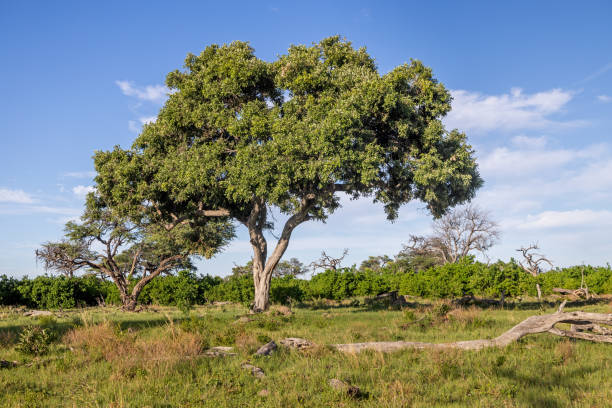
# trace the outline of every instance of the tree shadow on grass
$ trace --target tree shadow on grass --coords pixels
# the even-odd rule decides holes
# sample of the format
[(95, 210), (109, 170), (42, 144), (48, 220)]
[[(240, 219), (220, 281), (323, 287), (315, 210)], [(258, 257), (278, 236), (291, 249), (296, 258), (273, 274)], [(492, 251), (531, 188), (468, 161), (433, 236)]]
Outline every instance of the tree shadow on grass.
[[(56, 340), (61, 339), (68, 331), (79, 327), (83, 327), (83, 323), (77, 320), (69, 321), (58, 321), (40, 320), (32, 319), (31, 322), (17, 324), (0, 327), (0, 340), (3, 346), (12, 346), (18, 342), (20, 333), (27, 327), (38, 326), (49, 331)], [(110, 320), (119, 330), (123, 331), (140, 330), (162, 326), (169, 323), (166, 318), (156, 318), (150, 319), (124, 320)], [(186, 318), (174, 318), (172, 323), (179, 323)], [(101, 320), (92, 324), (98, 324), (104, 322)]]
[[(560, 298), (553, 300), (531, 301), (524, 302), (519, 300), (514, 300), (512, 299), (507, 301), (502, 305), (493, 303), (489, 300), (485, 302), (480, 302), (477, 300), (467, 305), (462, 306), (475, 306), (481, 309), (494, 309), (517, 310), (538, 310), (550, 308), (557, 308), (562, 303), (564, 299)], [(611, 300), (607, 298), (593, 298), (586, 300), (588, 299), (567, 300), (565, 307), (569, 308), (572, 307), (583, 307), (585, 306), (606, 304)]]
[(552, 370), (545, 372), (535, 372), (527, 374), (519, 373), (514, 370), (501, 367), (495, 372), (495, 376), (504, 378), (510, 381), (516, 386), (518, 390), (514, 396), (514, 399), (519, 400), (528, 406), (537, 407), (559, 407), (565, 405), (559, 396), (555, 396), (555, 390), (560, 390), (567, 395), (570, 401), (574, 401), (578, 399), (587, 391), (591, 391), (594, 387), (584, 380), (587, 375), (596, 371), (595, 367), (579, 367), (574, 369), (556, 370)]

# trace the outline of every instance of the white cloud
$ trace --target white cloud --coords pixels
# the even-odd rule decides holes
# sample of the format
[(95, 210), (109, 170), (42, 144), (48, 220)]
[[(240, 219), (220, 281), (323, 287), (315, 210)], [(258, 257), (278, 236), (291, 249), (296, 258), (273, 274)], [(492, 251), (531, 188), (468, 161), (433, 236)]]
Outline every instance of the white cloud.
[(92, 186), (88, 186), (78, 185), (72, 188), (72, 190), (75, 195), (79, 197), (84, 197), (89, 193), (95, 191), (95, 188)]
[(536, 149), (543, 148), (548, 142), (547, 138), (543, 136), (539, 137), (530, 137), (522, 135), (519, 135), (512, 138), (512, 143), (518, 147), (521, 147), (531, 149)]
[(587, 159), (591, 160), (600, 157), (606, 150), (605, 146), (599, 145), (594, 145), (581, 150), (563, 149), (550, 149), (534, 148), (537, 142), (534, 142), (529, 148), (512, 150), (506, 147), (495, 148), (491, 153), (485, 156), (479, 161), (480, 169), (485, 177), (490, 176), (510, 176), (512, 177), (546, 171), (554, 171), (568, 164)]
[(573, 92), (557, 89), (531, 94), (524, 94), (520, 88), (513, 88), (509, 94), (493, 95), (485, 95), (480, 93), (463, 90), (455, 90), (451, 92), (454, 99), (452, 104), (453, 108), (446, 118), (445, 122), (448, 127), (479, 132), (498, 130), (534, 129), (555, 126), (579, 125), (584, 123), (579, 121), (567, 122), (560, 122), (549, 118), (554, 114), (559, 113), (573, 97)]
[(597, 98), (600, 102), (607, 103), (612, 102), (612, 97), (607, 95), (601, 95), (597, 96)]
[(148, 85), (144, 87), (138, 87), (134, 85), (132, 81), (121, 81), (117, 80), (115, 82), (119, 88), (120, 88), (124, 95), (129, 96), (135, 97), (139, 99), (158, 103), (163, 102), (166, 98), (169, 91), (168, 88), (162, 85)]
[(34, 203), (35, 201), (31, 196), (22, 190), (13, 190), (2, 188), (0, 188), (0, 202), (27, 204)]
[(72, 178), (92, 178), (96, 176), (96, 172), (94, 171), (83, 171), (81, 172), (70, 172), (64, 173), (63, 177)]
[(40, 205), (27, 205), (25, 206), (0, 208), (0, 214), (5, 215), (20, 215), (43, 214), (55, 214), (64, 215), (72, 217), (77, 217), (80, 213), (80, 209), (67, 207), (59, 207)]
[(565, 211), (545, 211), (535, 215), (528, 215), (524, 222), (520, 223), (516, 228), (523, 229), (535, 229), (552, 228), (575, 227), (600, 227), (606, 225), (612, 225), (612, 211), (602, 210), (598, 211), (587, 209), (576, 209)]
[(156, 116), (151, 116), (147, 117), (140, 117), (139, 120), (141, 123), (143, 125), (155, 122), (157, 118)]

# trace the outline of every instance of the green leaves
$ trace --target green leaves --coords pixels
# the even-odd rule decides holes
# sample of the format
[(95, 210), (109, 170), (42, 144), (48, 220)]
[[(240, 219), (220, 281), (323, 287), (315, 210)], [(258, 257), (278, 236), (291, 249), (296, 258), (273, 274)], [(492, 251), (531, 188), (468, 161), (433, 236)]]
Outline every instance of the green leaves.
[(112, 212), (135, 219), (140, 214), (149, 220), (196, 219), (206, 210), (225, 209), (231, 217), (244, 222), (256, 201), (280, 208), (283, 213), (294, 214), (303, 210), (306, 199), (309, 218), (324, 219), (338, 207), (337, 191), (345, 191), (353, 197), (370, 196), (384, 204), (388, 217), (394, 220), (401, 205), (415, 199), (423, 200), (434, 216), (440, 216), (450, 207), (471, 199), (482, 183), (472, 151), (463, 133), (445, 130), (440, 120), (450, 110), (451, 95), (421, 61), (412, 61), (381, 75), (365, 48), (355, 49), (350, 42), (335, 35), (311, 46), (295, 45), (273, 62), (266, 62), (256, 57), (253, 49), (245, 42), (209, 46), (199, 55), (187, 55), (184, 71), (169, 72), (166, 82), (172, 91), (156, 121), (146, 126), (130, 150), (115, 149), (110, 152), (96, 152), (97, 191), (108, 202)]

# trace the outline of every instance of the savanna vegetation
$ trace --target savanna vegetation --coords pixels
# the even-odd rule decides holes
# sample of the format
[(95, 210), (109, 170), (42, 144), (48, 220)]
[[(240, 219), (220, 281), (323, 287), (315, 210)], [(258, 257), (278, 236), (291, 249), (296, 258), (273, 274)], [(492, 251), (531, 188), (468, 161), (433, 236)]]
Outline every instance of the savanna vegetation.
[[(491, 348), (478, 351), (411, 349), (390, 353), (366, 352), (346, 355), (325, 345), (336, 343), (403, 340), (436, 342), (494, 337), (532, 314), (554, 313), (555, 308), (532, 298), (506, 305), (506, 309), (457, 308), (448, 303), (416, 300), (402, 310), (388, 309), (386, 305), (366, 304), (358, 299), (347, 302), (310, 302), (295, 306), (290, 310), (274, 307), (268, 313), (249, 315), (246, 306), (234, 305), (196, 307), (188, 315), (174, 308), (152, 307), (139, 313), (126, 313), (114, 307), (69, 310), (51, 316), (25, 317), (19, 309), (5, 307), (0, 310), (0, 352), (4, 367), (0, 369), (0, 405), (10, 407), (103, 406), (126, 407), (241, 407), (246, 406), (279, 407), (296, 406), (413, 407), (471, 406), (494, 407), (605, 407), (612, 398), (612, 356), (609, 345), (564, 339), (544, 334), (529, 336), (504, 348)], [(316, 346), (301, 350), (281, 346), (269, 356), (255, 355), (256, 350), (266, 342), (298, 336), (312, 341)], [(337, 379), (360, 389), (355, 395), (331, 388), (329, 379)], [(575, 304), (582, 310), (611, 313), (612, 307), (605, 303)], [(221, 356), (209, 356), (206, 351), (215, 346), (233, 347)], [(265, 375), (259, 378), (243, 367), (245, 362), (262, 369)]]
[[(544, 296), (553, 294), (553, 288), (577, 289), (586, 285), (592, 294), (612, 294), (612, 267), (578, 266), (553, 270), (534, 276), (526, 273), (516, 261), (495, 263), (488, 265), (465, 257), (461, 262), (436, 266), (417, 272), (407, 268), (402, 259), (374, 269), (369, 267), (332, 269), (316, 274), (311, 279), (301, 279), (291, 275), (271, 278), (271, 303), (288, 305), (298, 302), (324, 299), (340, 301), (362, 296), (373, 296), (386, 292), (397, 291), (399, 295), (407, 295), (430, 299), (450, 299), (470, 295), (498, 299), (502, 294), (509, 299), (537, 296), (536, 283), (540, 285)], [(18, 279), (0, 275), (0, 305), (21, 305), (38, 309), (65, 309), (103, 304), (108, 305), (121, 305), (121, 296), (114, 282), (90, 275), (85, 277), (44, 276)], [(187, 311), (192, 305), (203, 305), (208, 303), (226, 301), (250, 305), (254, 296), (253, 280), (250, 274), (239, 273), (225, 278), (198, 275), (188, 270), (182, 270), (178, 274), (158, 277), (141, 291), (139, 301), (144, 305), (176, 306)], [(136, 285), (140, 280), (134, 279), (128, 283), (128, 288)]]
[[(451, 95), (422, 62), (413, 61), (381, 74), (364, 48), (357, 49), (340, 37), (330, 37), (310, 46), (296, 45), (271, 63), (258, 58), (246, 42), (209, 46), (200, 55), (187, 55), (184, 71), (172, 71), (165, 80), (171, 93), (155, 121), (147, 124), (130, 148), (95, 152), (95, 190), (88, 195), (82, 218), (67, 223), (62, 240), (44, 243), (35, 254), (52, 275), (18, 279), (0, 275), (0, 405), (21, 407), (70, 406), (151, 407), (333, 406), (414, 407), (455, 406), (512, 407), (605, 406), (612, 400), (611, 368), (612, 316), (612, 268), (587, 266), (555, 268), (534, 243), (517, 250), (522, 259), (484, 263), (475, 259), (500, 240), (501, 230), (485, 211), (467, 204), (482, 184), (473, 150), (461, 130), (446, 130), (441, 121), (451, 108)], [(388, 220), (395, 220), (402, 205), (420, 199), (435, 219), (431, 236), (407, 236), (408, 242), (396, 256), (371, 256), (359, 266), (341, 267), (343, 259), (326, 254), (306, 267), (298, 259), (282, 260), (295, 228), (307, 221), (324, 221), (340, 207), (340, 193), (354, 199), (368, 197), (383, 204)], [(247, 265), (238, 265), (224, 278), (197, 274), (193, 260), (212, 257), (234, 239), (237, 225), (247, 228), (254, 257)], [(339, 343), (402, 342), (404, 349), (391, 354), (369, 350), (356, 354)], [(526, 331), (500, 348), (497, 338), (527, 318)], [(275, 212), (286, 219), (270, 254), (264, 232), (274, 231)], [(477, 340), (491, 348), (467, 351), (441, 347), (439, 343), (466, 344), (463, 340)], [(560, 318), (550, 326), (536, 326), (534, 316)]]

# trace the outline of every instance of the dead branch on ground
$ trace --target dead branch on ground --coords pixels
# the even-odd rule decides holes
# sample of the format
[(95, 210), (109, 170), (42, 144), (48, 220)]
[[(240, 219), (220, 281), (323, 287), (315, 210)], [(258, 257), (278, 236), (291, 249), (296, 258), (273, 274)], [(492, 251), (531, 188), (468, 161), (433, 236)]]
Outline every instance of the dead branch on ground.
[[(344, 344), (336, 344), (331, 347), (344, 352), (357, 353), (367, 349), (382, 352), (388, 352), (411, 348), (422, 349), (427, 348), (446, 349), (478, 350), (490, 347), (504, 347), (527, 335), (541, 333), (549, 333), (560, 336), (585, 340), (602, 343), (612, 343), (612, 329), (603, 326), (612, 326), (612, 314), (595, 313), (579, 311), (563, 313), (564, 302), (557, 313), (545, 315), (531, 316), (509, 330), (494, 339), (482, 339), (442, 343), (408, 342), (404, 341), (390, 342), (375, 342)], [(554, 326), (561, 323), (573, 325), (570, 330), (560, 329)]]

